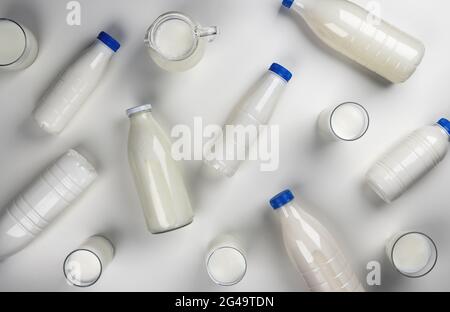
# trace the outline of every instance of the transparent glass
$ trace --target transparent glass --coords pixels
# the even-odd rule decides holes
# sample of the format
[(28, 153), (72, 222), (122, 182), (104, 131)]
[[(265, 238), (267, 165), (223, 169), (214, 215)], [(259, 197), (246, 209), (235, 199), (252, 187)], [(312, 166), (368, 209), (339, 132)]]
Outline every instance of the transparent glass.
[(319, 131), (322, 137), (331, 141), (354, 141), (363, 137), (369, 128), (370, 119), (367, 110), (360, 104), (352, 102), (346, 102), (336, 106), (332, 106), (326, 109), (319, 115), (318, 124)]
[(101, 236), (95, 236), (91, 237), (77, 249), (71, 252), (66, 258), (64, 262), (63, 269), (64, 274), (67, 281), (70, 285), (78, 287), (89, 287), (93, 285), (97, 282), (108, 265), (112, 262), (114, 255), (114, 248), (111, 242), (107, 239)]
[(425, 276), (432, 271), (436, 264), (438, 256), (438, 253), (436, 245), (432, 239), (425, 234), (418, 232), (402, 232), (395, 235), (387, 241), (386, 248), (387, 255), (395, 269), (404, 276), (412, 278), (417, 278)]
[(206, 258), (206, 267), (208, 274), (213, 282), (221, 286), (231, 286), (240, 282), (245, 276), (247, 269), (247, 262), (244, 250), (239, 240), (234, 236), (229, 234), (218, 236), (215, 240), (213, 240), (210, 244)]
[(217, 26), (203, 27), (188, 16), (178, 12), (169, 12), (158, 17), (154, 23), (149, 28), (146, 33), (144, 42), (152, 59), (163, 69), (174, 72), (185, 71), (193, 67), (199, 63), (204, 54), (207, 42), (213, 41), (218, 33)]
[(22, 25), (12, 20), (4, 18), (0, 18), (0, 71), (9, 71), (25, 69), (31, 65), (36, 59), (38, 52), (38, 42), (32, 32)]

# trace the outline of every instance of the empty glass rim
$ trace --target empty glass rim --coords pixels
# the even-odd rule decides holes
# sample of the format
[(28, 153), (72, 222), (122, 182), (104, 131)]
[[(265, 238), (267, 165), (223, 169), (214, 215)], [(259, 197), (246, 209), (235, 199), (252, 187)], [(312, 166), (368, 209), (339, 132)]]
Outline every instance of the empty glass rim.
[[(245, 276), (247, 272), (248, 265), (246, 256), (245, 255), (240, 249), (233, 246), (221, 246), (219, 247), (213, 248), (209, 253), (207, 257), (206, 264), (207, 271), (209, 276), (213, 281), (215, 283), (220, 286), (232, 286), (238, 284)], [(211, 273), (209, 267), (209, 263), (211, 258), (213, 254), (219, 250), (223, 250), (221, 249), (232, 249), (236, 251), (241, 255), (244, 260), (245, 266), (244, 270), (242, 274), (239, 278), (232, 282), (226, 283), (219, 281), (216, 279), (214, 277)]]
[[(103, 270), (103, 264), (100, 258), (94, 251), (84, 248), (78, 248), (69, 253), (65, 259), (63, 265), (63, 271), (66, 281), (71, 285), (76, 287), (85, 288), (92, 286), (97, 283), (101, 276), (102, 276)], [(76, 253), (81, 251), (85, 251), (88, 252), (92, 254), (96, 257), (99, 262), (100, 266), (100, 270), (98, 275), (96, 279), (91, 283), (85, 285), (81, 285), (73, 283), (68, 277), (65, 268), (66, 268), (66, 264), (69, 257)]]
[(24, 40), (25, 42), (23, 50), (19, 57), (13, 61), (7, 64), (1, 64), (0, 62), (0, 67), (5, 67), (10, 66), (14, 64), (20, 60), (24, 55), (25, 54), (28, 47), (28, 38), (24, 29), (19, 23), (11, 19), (7, 18), (0, 18), (0, 21), (4, 20), (5, 21), (9, 21), (15, 24), (19, 27), (22, 32), (24, 36)]
[[(420, 278), (430, 273), (434, 268), (437, 262), (438, 258), (438, 252), (437, 247), (432, 238), (429, 236), (421, 232), (415, 231), (410, 231), (412, 232), (408, 232), (404, 233), (397, 238), (392, 246), (390, 254), (392, 263), (395, 270), (404, 276), (411, 278)], [(424, 237), (430, 242), (431, 242), (431, 247), (433, 248), (434, 252), (434, 260), (430, 268), (423, 273), (419, 275), (415, 275), (406, 273), (398, 269), (396, 263), (395, 265), (394, 257), (394, 253), (395, 247), (397, 244), (402, 238), (412, 234), (416, 234), (420, 235)], [(428, 267), (428, 262), (427, 265)]]
[[(334, 135), (339, 139), (345, 141), (350, 142), (358, 140), (364, 136), (367, 132), (369, 128), (370, 122), (370, 116), (366, 108), (362, 105), (356, 102), (352, 102), (350, 101), (348, 102), (344, 102), (340, 104), (337, 105), (332, 111), (330, 116), (329, 121), (330, 128), (333, 134)], [(367, 124), (364, 130), (360, 135), (354, 138), (350, 139), (344, 138), (338, 135), (335, 131), (333, 127), (333, 117), (336, 111), (343, 106), (348, 104), (352, 104), (357, 106), (362, 109), (367, 119)]]
[[(180, 12), (175, 11), (171, 11), (163, 14), (158, 17), (147, 30), (144, 41), (147, 46), (152, 49), (156, 52), (163, 58), (170, 61), (180, 61), (184, 60), (189, 57), (194, 53), (197, 48), (199, 43), (199, 39), (197, 35), (196, 30), (198, 26), (192, 19), (192, 18)], [(159, 50), (155, 42), (155, 35), (157, 31), (161, 25), (169, 20), (174, 20), (172, 19), (177, 19), (182, 21), (186, 23), (191, 27), (192, 33), (193, 44), (189, 51), (186, 54), (179, 57), (168, 57), (163, 53)]]

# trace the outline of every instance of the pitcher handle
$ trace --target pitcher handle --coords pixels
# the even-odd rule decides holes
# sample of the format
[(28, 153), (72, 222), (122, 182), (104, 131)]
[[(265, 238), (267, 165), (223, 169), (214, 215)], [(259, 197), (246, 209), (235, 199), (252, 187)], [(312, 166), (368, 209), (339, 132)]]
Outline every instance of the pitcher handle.
[(199, 37), (204, 38), (202, 37), (207, 37), (208, 41), (210, 42), (214, 40), (219, 33), (218, 30), (219, 29), (215, 26), (211, 26), (209, 27), (197, 27), (196, 29), (196, 33)]

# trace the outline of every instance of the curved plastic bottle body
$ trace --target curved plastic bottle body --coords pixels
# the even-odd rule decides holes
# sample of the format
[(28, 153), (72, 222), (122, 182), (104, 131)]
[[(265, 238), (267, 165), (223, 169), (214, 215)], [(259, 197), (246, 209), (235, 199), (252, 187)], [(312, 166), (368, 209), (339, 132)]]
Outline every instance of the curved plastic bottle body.
[(318, 292), (346, 292), (365, 291), (357, 278), (350, 265), (345, 258), (331, 234), (315, 219), (305, 212), (294, 202), (291, 202), (276, 210), (280, 218), (285, 247), (292, 262), (303, 277), (311, 291)]
[(34, 118), (42, 129), (51, 134), (58, 134), (65, 128), (95, 89), (101, 79), (109, 64), (114, 52), (98, 39), (83, 55), (60, 76), (56, 82), (46, 93), (42, 99), (40, 104), (36, 109), (34, 113)]
[(57, 160), (52, 166), (47, 169), (3, 210), (3, 214), (0, 220), (0, 259), (5, 258), (19, 251), (25, 247), (51, 223), (60, 213), (80, 196), (82, 192), (90, 186), (97, 176), (96, 170), (84, 157), (74, 150), (70, 151)]
[(287, 83), (284, 79), (269, 70), (265, 76), (244, 101), (235, 108), (222, 131), (221, 136), (214, 138), (210, 144), (212, 146), (219, 144), (223, 146), (223, 155), (218, 155), (207, 149), (206, 159), (206, 163), (223, 175), (230, 177), (234, 175), (242, 162), (248, 154), (250, 148), (257, 140), (261, 130), (260, 126), (267, 125), (281, 95)]
[(188, 195), (179, 166), (172, 157), (170, 140), (153, 118), (150, 112), (141, 112), (131, 116), (130, 119), (131, 124), (130, 128), (128, 146), (129, 161), (133, 174), (135, 183), (138, 193), (149, 231), (154, 234), (171, 231), (189, 224), (193, 221), (193, 212)]
[(405, 81), (413, 74), (423, 58), (425, 51), (423, 43), (411, 36), (375, 16), (363, 8), (351, 2), (344, 0), (296, 0), (291, 8), (301, 15), (317, 36), (329, 46), (372, 71), (394, 83), (400, 83)]
[(366, 179), (370, 187), (385, 201), (389, 203), (401, 196), (405, 191), (443, 160), (448, 150), (448, 146), (449, 136), (445, 130), (438, 125), (424, 127), (414, 132), (403, 141), (392, 149), (383, 157), (368, 171)]

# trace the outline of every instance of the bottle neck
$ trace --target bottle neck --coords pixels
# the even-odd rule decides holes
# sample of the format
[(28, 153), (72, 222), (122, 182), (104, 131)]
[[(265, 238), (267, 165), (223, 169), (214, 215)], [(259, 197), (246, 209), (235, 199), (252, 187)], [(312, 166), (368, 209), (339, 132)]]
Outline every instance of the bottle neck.
[(298, 13), (298, 14), (302, 15), (305, 11), (311, 4), (311, 0), (295, 0), (290, 9)]
[(450, 142), (450, 134), (447, 129), (446, 129), (442, 126), (439, 124), (434, 125), (436, 126), (446, 135), (449, 142)]

